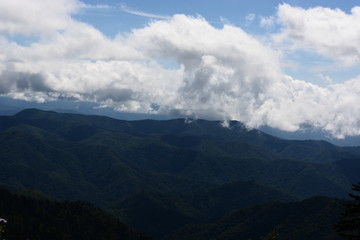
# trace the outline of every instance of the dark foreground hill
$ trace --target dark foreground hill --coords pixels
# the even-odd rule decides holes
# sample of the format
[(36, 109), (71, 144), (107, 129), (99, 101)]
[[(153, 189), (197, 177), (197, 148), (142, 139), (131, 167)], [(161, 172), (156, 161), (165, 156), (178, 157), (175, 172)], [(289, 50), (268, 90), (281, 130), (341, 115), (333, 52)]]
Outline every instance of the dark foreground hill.
[(206, 223), (215, 221), (221, 217), (228, 214), (234, 210), (269, 201), (294, 201), (299, 199), (287, 193), (267, 186), (263, 186), (252, 182), (237, 182), (230, 184), (226, 184), (207, 192), (191, 195), (175, 196), (159, 192), (142, 191), (125, 198), (118, 202), (114, 203), (111, 207), (114, 211), (119, 216), (132, 226), (156, 237), (160, 237), (169, 233), (185, 225), (192, 223)]
[(276, 229), (280, 235), (279, 239), (304, 240), (342, 240), (343, 238), (337, 235), (333, 227), (344, 208), (342, 201), (324, 197), (314, 197), (300, 202), (288, 203), (272, 202), (243, 209), (236, 211), (213, 224), (201, 225), (189, 225), (172, 233), (164, 238), (166, 240), (185, 240), (189, 239), (196, 240), (240, 240), (257, 239)]
[(237, 209), (270, 201), (293, 201), (317, 195), (345, 198), (350, 190), (351, 184), (360, 180), (360, 149), (339, 147), (323, 141), (290, 141), (277, 138), (254, 129), (249, 131), (242, 123), (232, 121), (225, 127), (218, 121), (197, 120), (193, 121), (181, 119), (162, 121), (151, 120), (133, 121), (123, 121), (105, 117), (67, 114), (29, 109), (12, 116), (0, 116), (0, 186), (13, 191), (32, 189), (38, 190), (54, 198), (62, 200), (81, 200), (109, 210), (127, 222), (157, 237), (161, 237), (189, 223), (200, 224), (212, 222)]
[(163, 121), (148, 120), (138, 121), (122, 121), (106, 117), (65, 114), (29, 109), (10, 117), (0, 117), (0, 165), (1, 183), (16, 190), (27, 188), (39, 189), (49, 195), (59, 198), (88, 200), (92, 202), (106, 202), (127, 196), (141, 190), (155, 190), (174, 193), (191, 193), (208, 190), (214, 187), (238, 181), (255, 181), (262, 184), (275, 186), (296, 195), (303, 197), (315, 195), (323, 195), (341, 197), (346, 196), (353, 180), (358, 181), (353, 173), (357, 169), (345, 167), (343, 159), (350, 159), (354, 162), (360, 162), (360, 150), (356, 148), (341, 148), (322, 141), (289, 141), (276, 138), (256, 130), (249, 130), (239, 122), (230, 122), (229, 127), (223, 127), (220, 122), (199, 120), (190, 122), (183, 119)]
[(7, 220), (5, 235), (6, 239), (17, 240), (29, 239), (46, 240), (50, 239), (55, 240), (77, 240), (81, 239), (94, 240), (150, 240), (150, 238), (124, 224), (114, 217), (95, 207), (82, 202), (59, 202), (47, 200), (41, 200), (12, 194), (0, 188), (0, 217)]

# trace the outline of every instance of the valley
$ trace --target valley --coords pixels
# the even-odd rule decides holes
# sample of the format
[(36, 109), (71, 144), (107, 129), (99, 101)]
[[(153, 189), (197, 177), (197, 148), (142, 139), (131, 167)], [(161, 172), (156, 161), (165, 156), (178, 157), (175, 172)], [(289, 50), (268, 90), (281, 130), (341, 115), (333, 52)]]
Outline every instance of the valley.
[[(328, 234), (328, 239), (340, 239), (331, 228), (342, 209), (342, 203), (351, 189), (351, 184), (358, 182), (360, 178), (357, 174), (360, 170), (360, 147), (340, 147), (324, 141), (306, 140), (284, 140), (254, 129), (248, 129), (241, 122), (231, 121), (227, 127), (218, 121), (192, 120), (186, 119), (125, 121), (107, 117), (53, 112), (34, 109), (26, 109), (12, 116), (0, 116), (0, 186), (14, 193), (28, 190), (37, 191), (51, 198), (62, 201), (81, 201), (88, 202), (112, 214), (122, 221), (152, 237), (163, 239), (179, 239), (183, 236), (195, 235), (186, 239), (211, 239), (222, 234), (233, 234), (232, 230), (213, 230), (225, 222), (228, 228), (233, 227), (244, 232), (244, 240), (252, 230), (258, 215), (265, 214), (270, 220), (262, 225), (266, 226), (260, 233), (264, 235), (272, 229), (282, 226), (284, 236), (294, 236), (296, 229), (288, 225), (295, 221), (305, 229), (310, 229), (314, 216), (289, 215), (292, 210), (278, 214), (272, 208), (296, 209), (297, 204), (306, 211), (330, 218), (325, 233), (316, 230), (314, 234)], [(250, 210), (254, 213), (254, 223), (242, 223), (243, 215)], [(269, 221), (278, 216), (282, 221)], [(322, 209), (328, 204), (336, 206)], [(316, 205), (316, 210), (308, 210)], [(215, 239), (233, 239), (228, 237)]]

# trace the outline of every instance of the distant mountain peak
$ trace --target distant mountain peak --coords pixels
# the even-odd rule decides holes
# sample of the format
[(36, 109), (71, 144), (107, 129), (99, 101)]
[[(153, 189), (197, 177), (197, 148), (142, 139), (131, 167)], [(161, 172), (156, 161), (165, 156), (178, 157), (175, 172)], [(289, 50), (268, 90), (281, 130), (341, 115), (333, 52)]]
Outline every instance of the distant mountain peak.
[(31, 118), (34, 116), (38, 115), (40, 113), (55, 113), (57, 112), (50, 111), (46, 111), (34, 108), (28, 108), (30, 109), (26, 109), (22, 110), (13, 116), (15, 116), (15, 117), (24, 119)]

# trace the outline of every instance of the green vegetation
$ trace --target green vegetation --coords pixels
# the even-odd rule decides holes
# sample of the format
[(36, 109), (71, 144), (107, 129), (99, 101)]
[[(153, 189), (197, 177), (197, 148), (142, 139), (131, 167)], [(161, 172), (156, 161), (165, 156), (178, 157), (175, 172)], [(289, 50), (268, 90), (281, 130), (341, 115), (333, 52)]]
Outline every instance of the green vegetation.
[(198, 120), (191, 123), (185, 123), (183, 119), (164, 121), (145, 120), (141, 121), (121, 121), (105, 117), (55, 113), (29, 109), (21, 112), (13, 117), (0, 117), (0, 159), (0, 171), (1, 177), (0, 184), (14, 190), (36, 189), (58, 199), (78, 199), (95, 203), (101, 206), (143, 190), (158, 191), (171, 194), (189, 194), (208, 191), (215, 187), (240, 181), (255, 181), (263, 185), (271, 185), (295, 195), (302, 197), (321, 195), (344, 198), (349, 190), (349, 169), (338, 163), (342, 159), (360, 159), (360, 151), (350, 150), (319, 141), (288, 141), (279, 139), (255, 130), (250, 131), (238, 122), (230, 122), (230, 128), (222, 128), (219, 122)]
[(267, 237), (261, 237), (260, 240), (276, 240), (278, 239), (280, 235), (275, 228), (274, 230), (267, 235)]
[(272, 232), (276, 228), (280, 234), (279, 239), (304, 240), (317, 240), (321, 239), (336, 240), (343, 239), (335, 233), (333, 226), (337, 221), (339, 216), (343, 210), (343, 201), (325, 197), (314, 197), (300, 202), (271, 202), (237, 210), (213, 223), (188, 225), (173, 232), (164, 238), (166, 240), (183, 240), (187, 239), (198, 240), (206, 239), (211, 240), (228, 240), (251, 239), (259, 239), (264, 236), (271, 237), (276, 237), (276, 234), (267, 235)]
[(145, 235), (129, 227), (114, 217), (91, 205), (81, 202), (60, 202), (45, 200), (41, 200), (12, 194), (0, 188), (0, 215), (7, 219), (6, 228), (4, 232), (5, 222), (0, 220), (0, 239), (18, 240), (29, 239), (46, 239), (65, 240), (92, 239), (97, 240), (101, 239), (106, 240), (116, 239), (131, 240), (150, 240)]
[(0, 218), (0, 240), (5, 240), (4, 236), (5, 232), (5, 229), (7, 221), (6, 219)]
[(296, 201), (298, 198), (276, 189), (266, 186), (259, 185), (254, 182), (238, 182), (230, 184), (226, 184), (206, 192), (197, 194), (177, 196), (153, 191), (141, 191), (113, 204), (110, 209), (128, 223), (138, 229), (157, 237), (165, 235), (185, 225), (215, 221), (224, 216), (230, 213), (234, 210), (269, 201)]
[[(303, 234), (291, 224), (298, 221), (301, 231), (309, 231), (314, 238), (321, 239), (321, 235), (332, 236), (333, 232), (329, 226), (334, 223), (333, 218), (342, 208), (338, 200), (333, 200), (333, 209), (329, 208), (327, 214), (318, 199), (303, 207), (303, 211), (310, 216), (317, 211), (313, 205), (325, 211), (318, 214), (329, 217), (322, 224), (319, 231), (312, 229), (315, 223), (301, 212), (288, 218), (288, 211), (296, 211), (287, 202), (296, 202), (315, 195), (346, 198), (351, 181), (359, 181), (360, 163), (360, 148), (341, 148), (322, 141), (288, 141), (273, 137), (256, 130), (248, 130), (239, 122), (230, 122), (229, 128), (222, 127), (220, 122), (199, 120), (189, 123), (181, 119), (165, 121), (146, 120), (140, 121), (122, 121), (105, 117), (64, 114), (28, 109), (10, 117), (0, 117), (0, 186), (9, 190), (33, 197), (40, 201), (55, 202), (53, 200), (89, 202), (109, 212), (132, 226), (158, 238), (177, 239), (209, 239), (220, 234), (212, 228), (239, 211), (249, 209), (263, 215), (264, 223), (259, 225), (255, 220), (239, 227), (235, 221), (229, 223), (234, 229), (221, 228), (225, 237), (245, 234), (243, 239), (257, 239), (281, 225), (281, 239), (296, 239), (295, 235)], [(288, 221), (283, 222), (277, 219), (278, 214)], [(13, 220), (4, 215), (10, 224)], [(278, 206), (277, 212), (272, 210)], [(252, 226), (259, 227), (255, 231)]]
[(343, 212), (341, 216), (341, 220), (335, 225), (336, 230), (339, 234), (340, 235), (347, 239), (353, 240), (357, 240), (360, 239), (360, 194), (359, 196), (360, 190), (360, 182), (357, 184), (353, 184), (353, 188), (352, 189), (358, 194), (349, 194), (351, 198), (353, 198), (354, 201), (345, 204), (346, 208), (344, 212)]

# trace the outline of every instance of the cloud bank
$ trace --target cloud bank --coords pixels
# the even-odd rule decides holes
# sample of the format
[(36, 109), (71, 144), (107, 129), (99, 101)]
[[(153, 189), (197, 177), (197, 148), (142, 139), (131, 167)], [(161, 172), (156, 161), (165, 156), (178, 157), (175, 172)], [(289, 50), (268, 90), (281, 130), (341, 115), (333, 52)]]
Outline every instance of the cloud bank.
[(277, 36), (279, 41), (287, 41), (291, 43), (293, 48), (304, 49), (310, 51), (314, 51), (326, 57), (341, 61), (347, 65), (352, 65), (360, 63), (360, 29), (360, 6), (352, 8), (350, 15), (339, 9), (332, 9), (321, 7), (317, 7), (306, 10), (298, 7), (293, 7), (287, 4), (281, 4), (278, 9), (278, 17), (284, 28), (282, 32)]
[[(33, 0), (32, 4), (18, 0), (0, 0), (0, 9), (7, 12), (0, 17), (0, 94), (16, 98), (40, 101), (47, 101), (59, 98), (65, 98), (92, 101), (111, 106), (120, 111), (182, 115), (200, 118), (225, 120), (232, 119), (242, 121), (250, 127), (265, 125), (289, 131), (299, 130), (305, 123), (327, 131), (337, 137), (360, 134), (360, 85), (360, 77), (324, 88), (302, 80), (295, 79), (285, 74), (282, 68), (280, 49), (275, 50), (261, 42), (238, 27), (225, 25), (221, 28), (215, 28), (203, 18), (179, 15), (151, 22), (146, 26), (126, 34), (121, 33), (111, 40), (92, 26), (74, 19), (72, 15), (85, 6), (81, 2), (73, 0), (57, 0), (50, 3), (46, 0)], [(284, 27), (278, 39), (290, 42), (301, 49), (310, 44), (320, 54), (356, 65), (359, 59), (359, 44), (333, 38), (335, 34), (341, 38), (343, 33), (333, 33), (332, 26), (336, 25), (341, 32), (341, 21), (347, 22), (346, 34), (359, 42), (359, 32), (355, 19), (359, 12), (356, 7), (350, 15), (337, 10), (318, 8), (305, 10), (284, 4), (279, 6), (278, 17)], [(30, 36), (38, 38), (27, 46), (19, 44), (13, 39), (20, 36)], [(312, 24), (304, 21), (310, 13), (316, 17), (311, 19), (320, 24)], [(179, 68), (167, 68), (165, 62), (175, 61)], [(26, 11), (31, 13), (26, 20), (20, 13)], [(335, 18), (327, 23), (318, 19)], [(320, 28), (322, 37), (313, 35)], [(324, 34), (328, 34), (329, 38), (323, 38)]]

